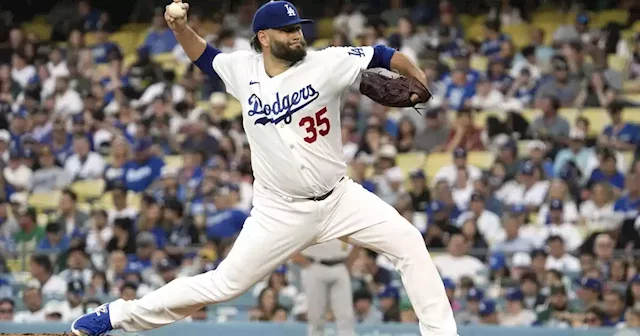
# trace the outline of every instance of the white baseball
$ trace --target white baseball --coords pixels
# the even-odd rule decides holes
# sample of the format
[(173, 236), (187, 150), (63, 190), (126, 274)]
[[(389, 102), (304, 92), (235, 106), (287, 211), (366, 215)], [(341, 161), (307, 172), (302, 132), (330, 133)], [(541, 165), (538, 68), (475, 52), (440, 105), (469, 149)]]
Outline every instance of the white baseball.
[(181, 3), (173, 2), (168, 6), (167, 11), (171, 17), (176, 18), (181, 18), (185, 16), (186, 12), (183, 8)]

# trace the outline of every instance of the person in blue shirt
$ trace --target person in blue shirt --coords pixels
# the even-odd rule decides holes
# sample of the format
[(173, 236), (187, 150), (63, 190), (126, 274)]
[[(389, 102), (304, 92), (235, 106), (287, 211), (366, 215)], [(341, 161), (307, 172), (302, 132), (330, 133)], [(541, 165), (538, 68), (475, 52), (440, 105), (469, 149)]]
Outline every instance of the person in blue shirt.
[(532, 105), (535, 99), (539, 85), (539, 81), (533, 78), (530, 69), (524, 67), (520, 72), (519, 77), (513, 81), (513, 85), (511, 87), (507, 92), (508, 96), (513, 97), (520, 101), (526, 108)]
[(162, 170), (165, 164), (162, 159), (152, 154), (151, 149), (153, 144), (150, 138), (143, 138), (137, 140), (133, 147), (134, 149), (135, 159), (128, 162), (125, 166), (125, 175), (124, 179), (127, 189), (134, 192), (141, 192), (145, 190), (154, 183), (155, 180), (159, 178)]
[(452, 78), (451, 83), (448, 84), (445, 93), (446, 103), (450, 109), (460, 110), (468, 104), (469, 99), (475, 95), (475, 86), (470, 83), (467, 79), (467, 75), (465, 71), (457, 69), (452, 72)]
[[(474, 87), (482, 75), (480, 72), (472, 68), (470, 61), (471, 54), (468, 49), (464, 48), (460, 48), (455, 51), (451, 53), (454, 60), (454, 69), (462, 70), (466, 73), (467, 81), (470, 85)], [(442, 79), (442, 81), (446, 86), (452, 82), (452, 73), (446, 73)]]
[(623, 106), (620, 102), (613, 101), (607, 108), (612, 123), (606, 127), (599, 139), (599, 145), (602, 147), (606, 147), (622, 151), (635, 151), (640, 143), (640, 125), (623, 121), (622, 114)]
[(40, 240), (38, 244), (36, 250), (44, 252), (61, 252), (65, 251), (69, 248), (70, 240), (68, 236), (66, 236), (64, 231), (59, 223), (54, 221), (47, 224), (46, 229), (45, 227), (46, 236)]
[(167, 26), (164, 18), (163, 9), (160, 9), (155, 12), (152, 23), (152, 27), (142, 45), (149, 48), (150, 55), (154, 56), (158, 54), (172, 52), (174, 48), (178, 43), (172, 31)]
[(491, 82), (496, 89), (504, 94), (511, 86), (514, 80), (510, 75), (509, 77), (506, 67), (505, 61), (501, 59), (494, 59), (490, 61), (488, 68), (487, 77)]
[(640, 177), (637, 172), (626, 176), (626, 193), (617, 200), (614, 204), (614, 211), (618, 212), (623, 214), (626, 220), (635, 220), (640, 214)]
[(609, 150), (604, 150), (601, 155), (600, 162), (600, 167), (593, 170), (586, 186), (589, 188), (595, 183), (600, 182), (606, 182), (619, 190), (623, 190), (625, 185), (625, 176), (621, 172), (617, 171), (616, 164), (616, 157), (614, 153)]
[(231, 196), (231, 191), (228, 186), (221, 186), (211, 196), (216, 209), (215, 214), (207, 214), (206, 220), (206, 234), (208, 238), (220, 240), (233, 237), (240, 232), (248, 215), (248, 214), (241, 210), (233, 207)]
[(485, 39), (482, 43), (480, 47), (480, 53), (488, 57), (493, 57), (499, 55), (501, 48), (502, 43), (510, 38), (507, 35), (500, 33), (500, 21), (487, 21), (485, 24)]
[(200, 238), (198, 230), (190, 217), (185, 216), (183, 204), (176, 199), (166, 199), (164, 202), (164, 219), (166, 222), (169, 232), (166, 250), (169, 255), (176, 260), (180, 260), (185, 252), (184, 248), (192, 244), (197, 244), (200, 242)]
[(140, 270), (144, 270), (152, 266), (152, 262), (151, 258), (153, 253), (156, 249), (156, 245), (155, 238), (150, 232), (142, 232), (137, 235), (136, 240), (136, 252), (133, 254), (128, 256), (128, 263), (127, 267)]
[(115, 43), (108, 40), (109, 36), (109, 27), (103, 26), (98, 28), (96, 32), (96, 44), (91, 47), (93, 57), (96, 64), (104, 64), (108, 63), (111, 58), (120, 56), (122, 53), (120, 50), (119, 46)]
[(10, 149), (14, 149), (21, 150), (22, 142), (22, 137), (28, 134), (27, 127), (27, 120), (28, 114), (26, 110), (20, 109), (20, 110), (12, 114), (12, 117), (10, 127)]
[(52, 130), (39, 141), (44, 145), (49, 146), (57, 160), (61, 163), (65, 162), (67, 158), (73, 155), (73, 135), (66, 130), (66, 121), (62, 118), (57, 118), (53, 120)]

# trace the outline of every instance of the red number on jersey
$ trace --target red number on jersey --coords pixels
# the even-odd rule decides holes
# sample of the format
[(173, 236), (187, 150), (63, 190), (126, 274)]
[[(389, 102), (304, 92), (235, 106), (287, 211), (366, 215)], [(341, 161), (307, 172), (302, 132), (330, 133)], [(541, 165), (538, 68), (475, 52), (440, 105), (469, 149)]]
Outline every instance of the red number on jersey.
[(315, 113), (315, 119), (309, 116), (302, 118), (299, 123), (299, 126), (305, 128), (305, 131), (309, 134), (303, 139), (308, 143), (313, 143), (317, 140), (318, 134), (325, 136), (329, 133), (330, 129), (330, 122), (328, 118), (324, 116), (327, 111), (326, 107), (322, 108), (322, 109)]

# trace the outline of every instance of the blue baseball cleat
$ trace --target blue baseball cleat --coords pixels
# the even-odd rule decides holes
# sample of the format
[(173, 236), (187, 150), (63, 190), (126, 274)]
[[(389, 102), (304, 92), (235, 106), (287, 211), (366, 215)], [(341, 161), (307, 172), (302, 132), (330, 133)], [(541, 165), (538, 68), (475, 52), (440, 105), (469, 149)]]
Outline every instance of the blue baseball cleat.
[(103, 304), (90, 313), (84, 315), (78, 318), (71, 324), (71, 332), (77, 336), (95, 336), (102, 335), (112, 330), (113, 330), (110, 319), (108, 304)]

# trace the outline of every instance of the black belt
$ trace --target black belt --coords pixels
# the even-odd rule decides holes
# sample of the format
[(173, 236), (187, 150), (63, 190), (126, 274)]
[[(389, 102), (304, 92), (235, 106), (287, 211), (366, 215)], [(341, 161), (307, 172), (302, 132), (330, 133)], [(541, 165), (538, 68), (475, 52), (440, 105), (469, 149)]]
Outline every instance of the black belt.
[(313, 263), (318, 263), (327, 266), (333, 266), (337, 265), (342, 264), (346, 261), (345, 259), (341, 259), (325, 260), (316, 260), (313, 258), (307, 257), (308, 260)]
[[(333, 192), (334, 192), (335, 188), (325, 194), (320, 196), (316, 197), (307, 198), (307, 200), (316, 201), (322, 201), (329, 197)], [(343, 177), (338, 181), (340, 182), (345, 178)]]

